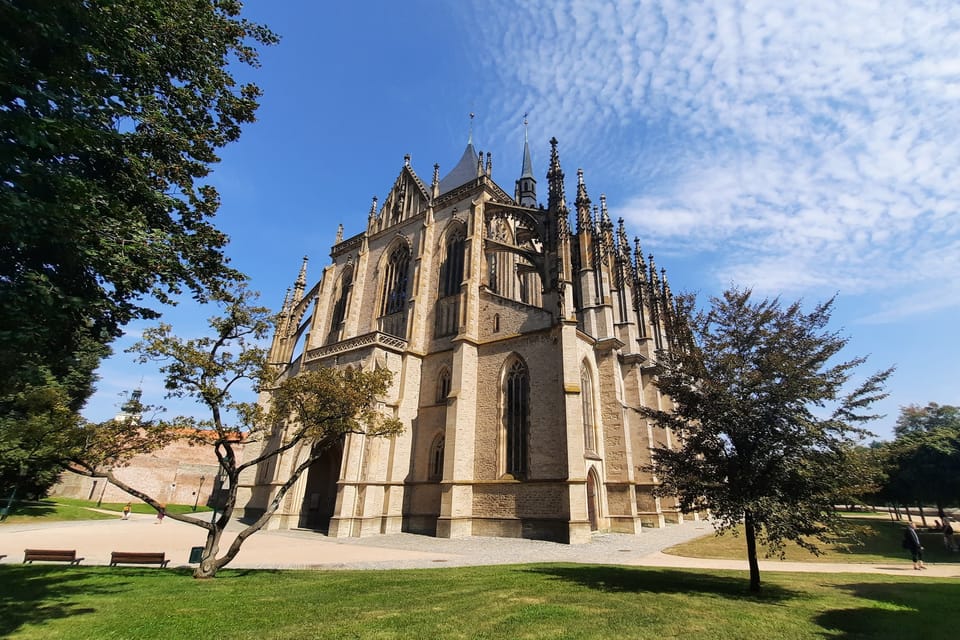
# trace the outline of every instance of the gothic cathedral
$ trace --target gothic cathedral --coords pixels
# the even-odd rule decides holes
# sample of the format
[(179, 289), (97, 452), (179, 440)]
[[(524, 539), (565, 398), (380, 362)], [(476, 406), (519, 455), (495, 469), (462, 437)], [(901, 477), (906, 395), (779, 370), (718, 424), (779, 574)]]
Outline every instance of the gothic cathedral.
[[(441, 179), (438, 164), (428, 186), (413, 169), (408, 155), (382, 206), (374, 198), (363, 233), (344, 239), (341, 228), (319, 282), (307, 289), (306, 262), (284, 304), (271, 350), (270, 362), (286, 363), (283, 376), (318, 367), (390, 368), (395, 374), (392, 390), (382, 406), (405, 424), (404, 434), (390, 439), (348, 435), (305, 473), (286, 497), (268, 526), (325, 529), (331, 537), (410, 532), (446, 537), (507, 536), (580, 543), (597, 530), (639, 534), (642, 526), (659, 526), (682, 518), (672, 501), (652, 495), (655, 479), (647, 469), (652, 445), (670, 445), (672, 434), (647, 422), (637, 407), (670, 408), (652, 381), (657, 354), (670, 347), (673, 300), (664, 274), (627, 239), (622, 219), (615, 230), (603, 194), (593, 206), (581, 171), (576, 172), (575, 229), (571, 229), (556, 139), (551, 144), (546, 206), (538, 202), (529, 146), (525, 140), (521, 172), (512, 197), (491, 178), (491, 154), (476, 153), (471, 139), (457, 165)], [(293, 455), (243, 478), (239, 505), (249, 513), (263, 512), (274, 488), (297, 462)]]

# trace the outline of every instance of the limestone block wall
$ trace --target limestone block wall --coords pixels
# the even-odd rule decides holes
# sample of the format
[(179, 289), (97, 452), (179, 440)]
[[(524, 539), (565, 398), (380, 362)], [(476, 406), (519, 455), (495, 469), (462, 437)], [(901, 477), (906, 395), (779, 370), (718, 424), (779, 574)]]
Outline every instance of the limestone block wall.
[(528, 367), (530, 385), (529, 480), (567, 478), (564, 398), (561, 376), (561, 359), (555, 344), (556, 334), (550, 330), (539, 333), (481, 345), (477, 371), (476, 447), (474, 477), (480, 480), (497, 480), (503, 472), (500, 458), (502, 373), (505, 362), (513, 353), (522, 358)]
[[(117, 478), (165, 504), (207, 504), (217, 486), (216, 479), (219, 467), (212, 447), (192, 446), (180, 440), (152, 453), (135, 456), (127, 465), (116, 470)], [(103, 479), (96, 479), (65, 472), (51, 490), (50, 495), (90, 500), (101, 500), (105, 502), (141, 502)], [(243, 444), (236, 446), (239, 458), (243, 456)]]

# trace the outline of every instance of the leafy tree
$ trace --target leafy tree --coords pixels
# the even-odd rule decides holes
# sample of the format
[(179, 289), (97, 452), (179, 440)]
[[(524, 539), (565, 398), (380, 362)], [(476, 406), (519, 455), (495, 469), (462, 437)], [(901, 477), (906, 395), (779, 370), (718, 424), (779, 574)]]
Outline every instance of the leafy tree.
[(875, 446), (854, 445), (847, 450), (844, 463), (844, 470), (850, 480), (843, 489), (845, 490), (837, 504), (845, 504), (852, 508), (862, 504), (875, 504), (874, 500), (878, 495), (887, 480), (884, 452)]
[(944, 507), (956, 503), (960, 494), (960, 407), (930, 403), (925, 407), (910, 405), (902, 408), (896, 424), (894, 441), (888, 444), (888, 481), (885, 487), (886, 494), (900, 504), (935, 504), (941, 519), (945, 516)]
[(78, 409), (91, 392), (96, 364), (108, 351), (107, 346), (129, 320), (158, 316), (147, 304), (151, 298), (165, 304), (185, 290), (197, 296), (240, 278), (222, 252), (228, 238), (210, 222), (220, 204), (216, 189), (205, 181), (220, 148), (239, 137), (241, 125), (253, 121), (261, 91), (253, 84), (238, 85), (229, 69), (231, 64), (259, 65), (255, 45), (275, 43), (275, 34), (240, 17), (241, 3), (235, 0), (43, 0), (7, 0), (0, 3), (0, 401), (11, 402), (18, 391), (52, 377), (70, 396), (70, 405)]
[(8, 398), (5, 404), (6, 410), (0, 417), (0, 496), (6, 499), (4, 514), (8, 511), (17, 495), (36, 498), (45, 494), (48, 488), (55, 483), (62, 468), (64, 452), (73, 451), (80, 445), (78, 427), (79, 417), (70, 405), (69, 394), (55, 381), (49, 381), (45, 384), (28, 385)]
[(932, 401), (926, 406), (910, 405), (902, 407), (894, 430), (895, 436), (900, 437), (916, 433), (933, 432), (940, 429), (947, 429), (960, 434), (960, 407), (948, 405), (940, 405)]
[[(159, 448), (176, 439), (211, 448), (228, 483), (224, 504), (215, 521), (205, 522), (186, 515), (168, 514), (172, 518), (204, 528), (207, 532), (202, 559), (194, 574), (198, 578), (213, 577), (238, 554), (244, 541), (268, 522), (295, 481), (332, 445), (349, 433), (363, 433), (369, 436), (388, 436), (401, 432), (399, 420), (383, 416), (376, 408), (377, 398), (388, 390), (393, 374), (385, 369), (368, 372), (319, 369), (275, 381), (275, 372), (267, 362), (267, 351), (260, 346), (272, 324), (267, 309), (253, 305), (255, 295), (241, 286), (231, 293), (212, 294), (223, 307), (223, 313), (209, 319), (211, 336), (187, 340), (177, 337), (166, 323), (145, 332), (142, 340), (131, 349), (139, 353), (141, 362), (159, 362), (169, 397), (192, 397), (208, 409), (210, 418), (200, 420), (189, 418), (133, 424), (112, 421), (87, 427), (85, 449), (73, 459), (72, 470), (86, 475), (105, 478), (118, 487), (160, 510), (159, 501), (117, 478), (113, 471), (134, 455)], [(272, 461), (289, 451), (298, 459), (288, 477), (280, 483), (267, 510), (238, 534), (221, 556), (221, 537), (235, 510), (240, 477), (244, 471)], [(270, 399), (264, 404), (234, 400), (234, 387), (247, 382)], [(251, 447), (262, 444), (259, 454), (244, 460), (238, 459), (237, 444)]]
[(659, 425), (680, 434), (676, 448), (656, 447), (652, 466), (661, 482), (660, 495), (674, 495), (684, 511), (709, 510), (721, 533), (743, 522), (752, 592), (761, 589), (756, 544), (765, 544), (769, 553), (782, 555), (784, 540), (791, 540), (813, 552), (843, 527), (833, 506), (847, 494), (853, 481), (845, 467), (854, 453), (853, 444), (867, 432), (859, 425), (876, 417), (865, 412), (873, 402), (883, 397), (882, 386), (892, 370), (876, 373), (844, 396), (843, 390), (864, 358), (839, 361), (836, 357), (849, 340), (827, 329), (834, 300), (817, 305), (810, 313), (803, 313), (799, 301), (783, 307), (778, 299), (754, 301), (750, 290), (733, 289), (712, 300), (710, 310), (695, 312), (692, 297), (678, 298), (676, 315), (689, 329), (689, 335), (660, 356), (657, 386), (672, 402), (672, 411), (648, 410), (644, 412)]

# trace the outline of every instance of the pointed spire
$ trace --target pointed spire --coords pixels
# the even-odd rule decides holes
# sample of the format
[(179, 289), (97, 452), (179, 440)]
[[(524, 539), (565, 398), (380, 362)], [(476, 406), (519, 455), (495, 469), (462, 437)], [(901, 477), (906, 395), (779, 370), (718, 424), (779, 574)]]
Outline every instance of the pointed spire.
[(469, 114), (469, 127), (468, 142), (468, 146), (473, 144), (473, 122), (475, 115), (472, 111)]
[(601, 199), (600, 214), (600, 224), (603, 231), (612, 235), (613, 231), (613, 225), (608, 213), (605, 195), (601, 193), (600, 201)]
[(638, 237), (635, 237), (634, 242), (634, 268), (636, 272), (637, 279), (639, 283), (644, 283), (646, 280), (646, 267), (640, 242)]
[(550, 165), (547, 173), (548, 187), (548, 209), (554, 212), (561, 212), (566, 213), (565, 191), (564, 184), (564, 175), (560, 165), (559, 157), (557, 148), (558, 140), (554, 137), (550, 139), (551, 149), (551, 156)]
[(411, 155), (408, 153), (404, 155), (404, 167), (410, 167), (411, 159)]
[(432, 180), (431, 187), (436, 187), (439, 183), (439, 171), (440, 167), (439, 163), (435, 163), (433, 169), (433, 175)]
[(524, 127), (524, 146), (522, 167), (521, 174), (521, 178), (528, 178), (533, 179), (532, 165), (531, 156), (528, 139), (528, 124), (527, 115), (525, 112), (523, 121)]
[[(630, 248), (629, 247), (629, 241), (625, 229), (624, 220), (621, 216), (618, 220), (617, 233), (617, 245), (619, 252), (625, 259), (629, 259)], [(602, 208), (605, 210), (605, 197), (601, 195)]]
[(489, 178), (492, 174), (492, 156), (491, 152), (487, 152), (486, 157), (486, 174)]
[(290, 314), (292, 310), (291, 299), (291, 289), (289, 286), (286, 291), (282, 306), (280, 311), (276, 330), (278, 334), (284, 335), (287, 329)]
[(577, 214), (577, 232), (579, 233), (585, 230), (592, 229), (593, 221), (590, 210), (591, 201), (588, 195), (583, 176), (583, 169), (577, 168), (577, 195), (574, 203)]
[(368, 215), (368, 221), (371, 221), (375, 219), (377, 215), (377, 208), (378, 200), (377, 196), (373, 196), (370, 209)]
[(647, 324), (645, 316), (645, 304), (646, 268), (640, 243), (639, 238), (635, 236), (634, 241), (634, 262), (632, 266), (633, 270), (634, 284), (633, 290), (634, 302), (634, 308), (637, 315), (637, 319), (639, 335), (643, 337), (647, 335)]
[(300, 272), (294, 286), (293, 304), (296, 305), (302, 299), (306, 284), (306, 279), (308, 256), (304, 256)]
[(483, 156), (483, 151), (479, 151), (477, 161), (477, 169), (476, 173), (477, 177), (484, 175)]
[(520, 178), (516, 182), (515, 195), (515, 199), (521, 206), (532, 207), (536, 207), (536, 181), (533, 175), (531, 156), (528, 139), (527, 128), (527, 115), (525, 112), (523, 121), (524, 127), (524, 142), (522, 166)]

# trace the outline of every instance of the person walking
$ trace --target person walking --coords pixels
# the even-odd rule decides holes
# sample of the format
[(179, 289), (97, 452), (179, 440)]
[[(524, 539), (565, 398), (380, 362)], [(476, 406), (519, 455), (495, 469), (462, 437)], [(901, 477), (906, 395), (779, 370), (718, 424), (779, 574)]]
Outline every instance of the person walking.
[(915, 523), (911, 521), (905, 530), (902, 545), (904, 549), (910, 550), (913, 563), (913, 568), (916, 570), (926, 569), (923, 562), (923, 552), (924, 548), (921, 544)]
[(131, 503), (129, 502), (127, 503), (126, 503), (122, 510), (122, 519), (124, 520), (128, 520), (130, 512), (131, 512)]

